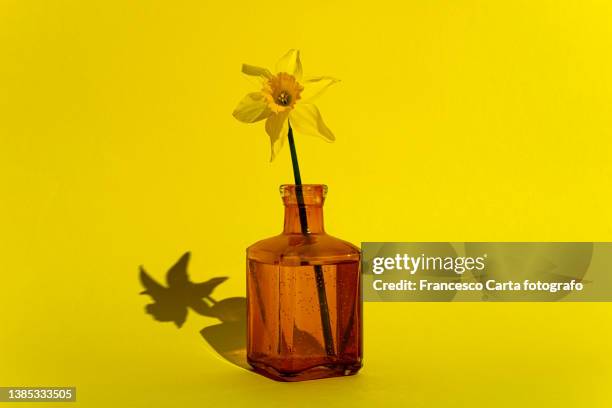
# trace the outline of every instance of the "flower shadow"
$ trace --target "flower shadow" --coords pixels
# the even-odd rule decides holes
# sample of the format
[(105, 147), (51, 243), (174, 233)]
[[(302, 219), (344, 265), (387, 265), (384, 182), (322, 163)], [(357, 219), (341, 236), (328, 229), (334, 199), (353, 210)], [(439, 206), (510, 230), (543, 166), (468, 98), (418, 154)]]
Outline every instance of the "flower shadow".
[(148, 295), (153, 299), (153, 303), (147, 305), (144, 310), (159, 322), (173, 322), (179, 329), (185, 323), (190, 309), (194, 312), (203, 316), (219, 319), (220, 323), (205, 327), (199, 332), (205, 341), (212, 347), (221, 358), (239, 367), (251, 370), (246, 361), (246, 297), (232, 297), (216, 300), (211, 296), (215, 288), (227, 280), (227, 277), (215, 277), (204, 282), (198, 283), (191, 282), (187, 270), (191, 252), (186, 252), (168, 271), (166, 277), (167, 286), (160, 284), (149, 275), (141, 265), (140, 270), (140, 280), (145, 290), (140, 293)]

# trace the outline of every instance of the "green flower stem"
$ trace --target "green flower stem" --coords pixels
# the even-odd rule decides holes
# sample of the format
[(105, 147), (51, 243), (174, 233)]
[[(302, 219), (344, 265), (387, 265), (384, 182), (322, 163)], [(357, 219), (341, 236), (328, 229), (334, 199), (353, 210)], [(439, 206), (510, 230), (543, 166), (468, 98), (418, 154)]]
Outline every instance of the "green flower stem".
[(288, 138), (290, 149), (293, 169), (294, 177), (296, 188), (296, 196), (298, 204), (299, 216), (302, 233), (306, 234), (310, 233), (307, 222), (307, 217), (305, 205), (303, 195), (302, 184), (299, 166), (295, 144), (291, 125), (289, 123), (288, 130)]
[[(327, 355), (332, 356), (335, 354), (334, 345), (329, 314), (323, 270), (321, 265), (314, 265), (315, 277), (318, 295), (323, 333), (325, 347)], [(288, 131), (288, 138), (290, 149), (294, 176), (296, 188), (296, 197), (298, 204), (299, 217), (302, 233), (307, 236), (310, 232), (308, 226), (306, 209), (303, 195), (302, 184), (292, 127), (289, 122)]]

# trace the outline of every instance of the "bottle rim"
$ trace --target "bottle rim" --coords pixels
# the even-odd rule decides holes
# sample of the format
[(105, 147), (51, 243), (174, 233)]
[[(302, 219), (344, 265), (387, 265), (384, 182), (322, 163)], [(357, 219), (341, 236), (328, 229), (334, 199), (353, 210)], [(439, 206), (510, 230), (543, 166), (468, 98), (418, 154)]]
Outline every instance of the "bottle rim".
[[(320, 192), (324, 196), (327, 194), (328, 186), (324, 184), (302, 184), (298, 186), (301, 187), (303, 194), (315, 194)], [(279, 190), (283, 196), (287, 193), (293, 193), (297, 191), (298, 185), (294, 184), (282, 184), (279, 188)]]

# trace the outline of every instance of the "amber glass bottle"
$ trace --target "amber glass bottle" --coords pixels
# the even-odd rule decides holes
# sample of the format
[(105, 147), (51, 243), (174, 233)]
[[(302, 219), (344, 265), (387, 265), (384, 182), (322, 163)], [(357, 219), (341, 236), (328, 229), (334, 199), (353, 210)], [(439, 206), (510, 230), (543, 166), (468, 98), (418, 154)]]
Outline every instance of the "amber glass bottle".
[(296, 381), (355, 374), (361, 368), (362, 356), (362, 319), (360, 273), (360, 251), (354, 245), (326, 234), (323, 225), (323, 205), (327, 189), (325, 185), (283, 185), (280, 189), (285, 208), (284, 230), (280, 235), (257, 242), (247, 249), (247, 284), (248, 326), (247, 353), (248, 361), (255, 370), (274, 379), (285, 381)]

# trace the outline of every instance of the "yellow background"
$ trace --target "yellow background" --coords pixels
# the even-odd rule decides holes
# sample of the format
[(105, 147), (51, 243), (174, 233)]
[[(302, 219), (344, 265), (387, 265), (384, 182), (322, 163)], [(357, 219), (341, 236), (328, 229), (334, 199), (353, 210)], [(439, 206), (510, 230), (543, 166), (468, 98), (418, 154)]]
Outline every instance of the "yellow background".
[(292, 181), (289, 151), (269, 164), (269, 142), (262, 125), (243, 125), (230, 116), (237, 101), (255, 86), (239, 74), (242, 61), (271, 67), (290, 48), (301, 48), (305, 73), (335, 75), (343, 80), (320, 99), (319, 108), (338, 141), (334, 144), (296, 135), (304, 182), (326, 182), (330, 189), (326, 210), (327, 231), (351, 241), (523, 241), (612, 240), (611, 180), (612, 4), (608, 1), (521, 1), (343, 2), (326, 0), (302, 2), (238, 1), (47, 1), (1, 0), (0, 19), (0, 385), (76, 385), (80, 407), (337, 406), (516, 406), (603, 407), (612, 404), (612, 306), (608, 304), (365, 304), (365, 369), (356, 377), (295, 384), (276, 383), (233, 366), (214, 355), (197, 331), (216, 321), (191, 313), (183, 329), (155, 321), (142, 310), (149, 299), (138, 295), (137, 267), (142, 263), (158, 281), (185, 250), (192, 250), (191, 275), (195, 282), (222, 275), (232, 277), (214, 293), (221, 298), (244, 294), (244, 250), (250, 243), (280, 231), (283, 216), (277, 185)]

